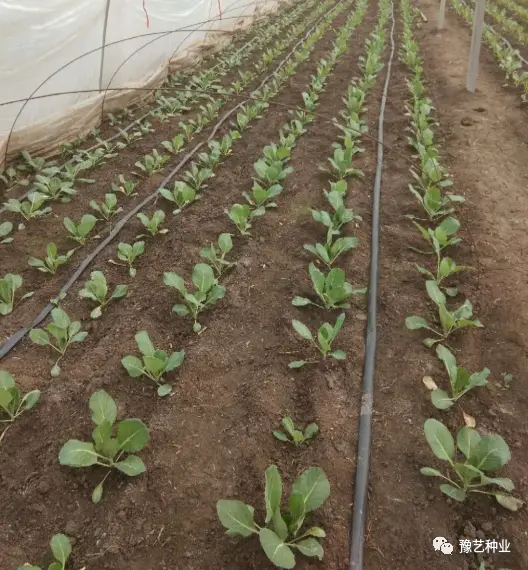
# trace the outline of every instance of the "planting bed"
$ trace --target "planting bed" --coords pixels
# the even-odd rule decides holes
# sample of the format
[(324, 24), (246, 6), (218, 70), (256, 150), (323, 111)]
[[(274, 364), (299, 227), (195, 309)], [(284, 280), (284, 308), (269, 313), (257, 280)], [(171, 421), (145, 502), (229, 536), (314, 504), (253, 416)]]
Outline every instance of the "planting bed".
[[(255, 507), (255, 519), (260, 525), (266, 515), (264, 470), (277, 464), (287, 495), (295, 479), (310, 466), (322, 468), (330, 484), (330, 496), (307, 523), (325, 530), (323, 561), (295, 550), (296, 568), (344, 569), (348, 567), (367, 316), (367, 294), (355, 291), (347, 308), (322, 308), (292, 300), (299, 296), (320, 304), (308, 273), (329, 270), (304, 244), (324, 243), (328, 228), (316, 221), (310, 209), (332, 211), (329, 202), (341, 199), (329, 184), (343, 176), (347, 189), (341, 198), (353, 219), (342, 226), (340, 236), (359, 240), (333, 262), (356, 291), (368, 286), (373, 190), (378, 149), (376, 138), (383, 88), (392, 51), (392, 66), (385, 109), (376, 366), (369, 502), (365, 536), (365, 570), (528, 569), (528, 517), (525, 506), (511, 513), (491, 496), (472, 494), (462, 503), (441, 493), (437, 479), (419, 474), (424, 465), (449, 473), (431, 451), (424, 436), (424, 421), (434, 417), (454, 433), (473, 417), (480, 435), (500, 434), (510, 446), (511, 459), (498, 475), (514, 481), (513, 497), (524, 502), (527, 494), (526, 345), (526, 242), (527, 120), (517, 92), (503, 86), (503, 73), (484, 49), (476, 96), (463, 89), (469, 29), (450, 11), (445, 32), (435, 32), (436, 2), (420, 0), (415, 4), (429, 20), (425, 23), (408, 1), (296, 3), (254, 32), (262, 39), (257, 49), (217, 80), (226, 89), (241, 77), (238, 71), (254, 71), (239, 92), (212, 96), (222, 102), (216, 114), (156, 173), (139, 177), (136, 161), (182, 132), (180, 121), (198, 120), (202, 101), (162, 124), (98, 168), (81, 173), (95, 183), (74, 185), (78, 192), (70, 202), (45, 202), (53, 208), (51, 215), (25, 221), (12, 211), (0, 216), (13, 224), (12, 242), (0, 245), (0, 277), (9, 272), (23, 277), (12, 312), (0, 318), (0, 369), (9, 371), (23, 391), (41, 390), (40, 400), (8, 426), (0, 442), (0, 569), (16, 568), (28, 561), (46, 568), (51, 561), (48, 542), (58, 532), (69, 536), (73, 547), (67, 569), (150, 570), (252, 569), (273, 568), (257, 538), (227, 537), (215, 510), (218, 499), (238, 499)], [(449, 280), (460, 292), (446, 303), (451, 310), (469, 298), (484, 328), (462, 328), (446, 340), (458, 363), (472, 372), (489, 368), (488, 386), (473, 389), (447, 410), (436, 409), (421, 378), (428, 375), (443, 389), (449, 384), (442, 362), (422, 343), (424, 330), (407, 330), (406, 317), (419, 314), (435, 324), (437, 312), (415, 263), (433, 270), (436, 257), (415, 252), (428, 246), (407, 215), (433, 228), (407, 185), (418, 186), (409, 169), (425, 177), (406, 136), (418, 136), (411, 128), (412, 79), (423, 61), (424, 93), (435, 107), (430, 124), (439, 153), (437, 168), (454, 183), (441, 191), (463, 196), (466, 202), (453, 202), (461, 243), (444, 250), (459, 264), (475, 267)], [(137, 452), (147, 471), (132, 478), (114, 470), (106, 480), (99, 505), (90, 496), (107, 471), (99, 466), (72, 468), (59, 464), (59, 451), (68, 439), (90, 440), (93, 427), (88, 401), (97, 390), (106, 390), (117, 402), (118, 418), (140, 418), (151, 431), (147, 446)], [(90, 253), (95, 255), (58, 305), (89, 334), (60, 358), (60, 375), (49, 375), (57, 360), (50, 349), (24, 337), (16, 344), (12, 335), (32, 321)], [(170, 311), (182, 299), (169, 272), (182, 276), (190, 292), (194, 265), (207, 262), (199, 253), (224, 233), (232, 233), (232, 249), (225, 258), (234, 263), (217, 280), (226, 293), (199, 315), (193, 333), (193, 318)], [(232, 137), (232, 152), (221, 157), (197, 199), (173, 215), (176, 205), (154, 192), (182, 180), (191, 158), (167, 181), (165, 177), (201, 142), (201, 153), (210, 151), (206, 142)], [(163, 376), (173, 386), (170, 395), (160, 397), (152, 380), (130, 376), (120, 361), (127, 355), (139, 356), (134, 334), (144, 329), (157, 349), (186, 352), (181, 366)], [(243, 192), (251, 193), (257, 160), (269, 155), (272, 142), (286, 152), (274, 165), (284, 174), (273, 206), (235, 226), (233, 204), (246, 204)], [(122, 211), (108, 221), (100, 219), (84, 245), (70, 240), (62, 218), (77, 221), (117, 183), (119, 174), (137, 182), (134, 196), (117, 195)], [(115, 254), (118, 242), (133, 243), (147, 230), (134, 214), (114, 237), (121, 220), (152, 194), (142, 213), (164, 212), (163, 233), (144, 238), (144, 252), (134, 261), (134, 278)], [(346, 319), (331, 349), (347, 353), (296, 368), (290, 362), (315, 359), (317, 352), (291, 325), (296, 318), (314, 333), (325, 320), (333, 325), (342, 312)], [(78, 295), (94, 270), (103, 271), (110, 286), (128, 284), (127, 295), (111, 301), (96, 320), (89, 317), (95, 304)], [(302, 427), (316, 421), (320, 434), (297, 447), (272, 437), (286, 415)], [(51, 240), (61, 253), (78, 248), (53, 276), (28, 265), (28, 257), (42, 258)], [(460, 554), (458, 541), (464, 539), (508, 540), (510, 553)], [(333, 143), (346, 144), (364, 149), (342, 163), (355, 170), (335, 175)], [(432, 540), (443, 535), (456, 547), (451, 557), (433, 549)], [(354, 107), (368, 131), (358, 133), (350, 115)], [(254, 67), (271, 48), (276, 50), (258, 73)], [(414, 36), (422, 60), (410, 57)], [(351, 98), (357, 85), (363, 88), (364, 100)], [(216, 130), (217, 120), (233, 111)], [(248, 236), (239, 231), (249, 221)], [(257, 108), (263, 95), (269, 104)]]

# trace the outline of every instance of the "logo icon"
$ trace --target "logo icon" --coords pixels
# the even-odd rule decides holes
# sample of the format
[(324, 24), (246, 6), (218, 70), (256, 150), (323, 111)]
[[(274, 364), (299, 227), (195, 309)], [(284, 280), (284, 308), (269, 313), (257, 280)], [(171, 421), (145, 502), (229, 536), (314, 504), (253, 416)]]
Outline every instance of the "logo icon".
[(444, 554), (452, 554), (454, 548), (452, 544), (448, 542), (446, 538), (442, 537), (436, 537), (433, 541), (433, 547), (435, 551), (440, 551)]

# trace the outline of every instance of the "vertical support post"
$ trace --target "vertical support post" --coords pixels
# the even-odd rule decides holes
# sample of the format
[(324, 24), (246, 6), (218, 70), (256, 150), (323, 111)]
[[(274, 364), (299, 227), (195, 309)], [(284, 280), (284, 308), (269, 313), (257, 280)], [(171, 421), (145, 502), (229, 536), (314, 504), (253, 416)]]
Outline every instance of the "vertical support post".
[(440, 5), (438, 16), (437, 27), (439, 30), (443, 29), (445, 21), (446, 0), (441, 0)]
[(106, 41), (107, 29), (109, 10), (110, 4), (110, 0), (106, 0), (106, 4), (104, 21), (103, 30), (102, 40), (101, 55), (100, 67), (99, 82), (99, 90), (102, 91), (103, 89), (103, 78), (104, 62)]
[(473, 27), (468, 67), (467, 80), (466, 87), (469, 92), (475, 92), (479, 66), (479, 60), (482, 37), (482, 33), (484, 24), (485, 6), (485, 0), (475, 0), (475, 9), (473, 19)]

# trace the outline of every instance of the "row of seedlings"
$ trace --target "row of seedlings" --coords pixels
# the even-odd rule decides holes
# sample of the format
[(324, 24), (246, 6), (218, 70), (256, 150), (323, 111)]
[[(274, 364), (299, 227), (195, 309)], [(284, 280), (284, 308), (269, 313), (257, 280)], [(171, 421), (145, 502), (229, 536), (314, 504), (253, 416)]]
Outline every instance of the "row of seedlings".
[[(55, 275), (61, 266), (66, 264), (79, 247), (100, 236), (90, 235), (100, 221), (111, 222), (122, 210), (117, 197), (120, 193), (129, 199), (137, 194), (137, 182), (120, 174), (117, 182), (111, 184), (111, 192), (107, 194), (101, 204), (92, 199), (90, 206), (96, 215), (89, 213), (82, 215), (78, 222), (66, 217), (63, 222), (70, 238), (77, 243), (77, 247), (60, 254), (55, 243), (47, 243), (45, 256), (41, 259), (33, 257), (28, 258), (28, 264), (49, 275)], [(206, 179), (211, 176), (213, 167), (218, 163), (221, 157), (230, 153), (233, 140), (239, 137), (253, 119), (260, 118), (260, 113), (267, 104), (265, 99), (247, 107), (243, 107), (237, 116), (237, 128), (221, 140), (209, 143), (211, 153), (201, 153), (199, 163), (193, 165), (184, 175), (183, 180), (173, 186), (172, 190), (162, 190), (163, 196), (175, 203), (176, 211), (195, 200)], [(163, 141), (162, 146), (173, 154), (183, 152), (190, 140), (217, 117), (225, 99), (219, 98), (208, 103), (194, 119), (178, 123), (184, 134), (177, 135), (170, 141)], [(0, 281), (0, 315), (7, 315), (15, 308), (15, 292), (22, 287), (22, 278), (19, 274), (8, 273)], [(135, 164), (144, 176), (150, 176), (163, 170), (169, 158), (154, 149), (152, 154), (144, 157)], [(144, 252), (146, 242), (140, 241), (133, 244), (119, 244), (117, 254), (120, 263), (128, 265), (131, 276), (135, 275), (133, 264), (136, 258)], [(164, 211), (158, 210), (151, 219), (140, 213), (138, 217), (146, 228), (147, 236), (166, 231), (160, 228), (165, 218)], [(34, 192), (25, 203), (31, 203), (28, 211), (24, 206), (20, 212), (25, 220), (49, 213), (48, 208), (42, 208), (41, 200)], [(271, 64), (286, 48), (292, 40), (287, 37), (266, 53), (267, 64)], [(301, 23), (296, 27), (297, 35), (331, 4), (330, 0), (318, 7), (306, 23)], [(244, 86), (252, 79), (253, 75), (246, 71)], [(32, 296), (34, 292), (29, 292), (20, 297), (19, 302)], [(238, 89), (241, 81), (235, 81), (231, 89)], [(65, 198), (61, 189), (55, 198)], [(75, 190), (63, 188), (65, 194)], [(9, 225), (8, 232), (13, 228), (11, 222), (5, 222)], [(13, 238), (6, 238), (2, 242), (9, 243)]]
[[(441, 164), (434, 138), (434, 122), (432, 102), (426, 97), (421, 56), (418, 45), (413, 36), (413, 21), (417, 16), (408, 0), (401, 0), (403, 20), (403, 41), (400, 56), (411, 72), (411, 79), (407, 82), (411, 97), (408, 112), (411, 118), (411, 136), (409, 141), (419, 157), (419, 163), (410, 170), (414, 181), (409, 188), (421, 207), (427, 223), (423, 225), (411, 217), (413, 223), (423, 238), (426, 250), (421, 253), (430, 255), (436, 262), (427, 266), (416, 265), (416, 269), (426, 278), (425, 289), (438, 312), (437, 323), (416, 315), (406, 317), (405, 325), (409, 330), (425, 329), (434, 335), (423, 341), (424, 345), (435, 350), (436, 355), (444, 364), (447, 374), (446, 390), (440, 388), (427, 376), (423, 382), (431, 392), (431, 402), (437, 410), (449, 410), (474, 388), (485, 386), (490, 372), (487, 368), (472, 373), (461, 365), (447, 344), (459, 330), (469, 327), (476, 328), (484, 327), (473, 315), (472, 304), (468, 299), (452, 308), (459, 291), (455, 281), (458, 273), (473, 269), (458, 263), (446, 254), (446, 250), (460, 243), (460, 223), (454, 215), (457, 204), (465, 201), (462, 197), (449, 192), (453, 183), (446, 169)], [(452, 500), (463, 502), (472, 492), (493, 496), (499, 504), (513, 511), (519, 510), (523, 502), (511, 495), (515, 485), (509, 478), (493, 476), (511, 459), (509, 446), (500, 435), (492, 434), (481, 435), (475, 428), (475, 419), (464, 413), (465, 425), (459, 430), (454, 438), (443, 423), (432, 418), (426, 420), (424, 426), (425, 436), (433, 454), (449, 466), (449, 475), (432, 467), (423, 467), (420, 472), (426, 476), (444, 479), (439, 489)]]
[[(98, 465), (108, 468), (108, 472), (92, 493), (92, 499), (96, 504), (102, 499), (104, 483), (114, 468), (129, 476), (137, 476), (146, 471), (145, 463), (135, 454), (144, 448), (149, 439), (149, 428), (138, 418), (124, 419), (117, 423), (117, 405), (110, 395), (102, 389), (91, 395), (89, 406), (95, 428), (93, 432), (93, 442), (70, 440), (64, 444), (59, 453), (60, 464), (76, 467), (86, 467)], [(146, 331), (140, 331), (135, 337), (142, 359), (129, 355), (122, 358), (122, 363), (132, 377), (145, 376), (157, 383), (159, 396), (170, 394), (170, 387), (163, 378), (164, 374), (180, 366), (184, 359), (184, 350), (169, 354), (155, 348)], [(49, 345), (63, 354), (71, 343), (84, 341), (88, 333), (81, 330), (81, 322), (72, 322), (64, 311), (58, 307), (52, 311), (52, 322), (44, 329), (31, 330), (31, 338), (35, 343)], [(289, 504), (296, 504), (297, 524), (302, 525), (306, 513), (317, 508), (316, 501), (313, 497), (313, 489), (324, 496), (323, 503), (329, 493), (329, 483), (316, 467), (304, 472), (294, 484)], [(12, 402), (11, 406), (2, 408), (8, 412), (10, 422), (36, 404), (41, 394), (36, 390), (23, 395), (9, 372), (2, 370), (1, 375), (2, 385)], [(328, 17), (305, 42), (303, 47), (296, 52), (296, 65), (276, 74), (276, 89), (289, 77), (293, 75), (297, 64), (308, 57), (317, 40), (321, 38), (334, 17)], [(52, 537), (50, 544), (55, 560), (64, 568), (72, 551), (70, 539), (62, 533)], [(314, 552), (311, 536), (324, 536), (324, 530), (314, 527), (297, 538), (299, 551), (309, 556), (322, 556), (318, 549)], [(277, 492), (282, 486), (277, 468), (269, 468), (266, 473), (267, 483), (266, 497), (270, 500), (270, 509), (277, 500)], [(261, 540), (264, 549), (270, 557), (276, 557), (267, 529), (263, 528)], [(88, 293), (93, 292), (95, 283), (90, 286), (86, 283), (81, 296), (93, 299)], [(119, 297), (125, 286), (118, 285), (111, 297)], [(95, 280), (92, 272), (91, 282), (105, 277), (100, 275)], [(274, 95), (273, 90), (265, 90), (270, 97)], [(343, 11), (347, 4), (343, 4), (338, 10)], [(225, 263), (223, 251), (221, 266)], [(102, 286), (106, 291), (106, 280)], [(301, 505), (305, 514), (301, 514)]]

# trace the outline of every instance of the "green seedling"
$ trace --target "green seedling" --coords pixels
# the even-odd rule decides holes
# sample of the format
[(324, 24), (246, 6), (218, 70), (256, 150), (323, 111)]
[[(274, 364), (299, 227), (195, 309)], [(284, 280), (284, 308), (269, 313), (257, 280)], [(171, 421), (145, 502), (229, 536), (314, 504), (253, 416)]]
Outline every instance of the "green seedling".
[(122, 120), (121, 118), (117, 117), (111, 113), (107, 113), (107, 118), (109, 122), (110, 126), (120, 125), (121, 124)]
[(125, 146), (129, 146), (130, 145), (137, 140), (139, 140), (143, 136), (141, 132), (139, 131), (130, 131), (130, 132), (123, 129), (118, 129), (119, 133), (121, 137), (124, 141)]
[(177, 368), (182, 364), (185, 356), (185, 351), (174, 352), (169, 356), (166, 351), (155, 349), (146, 331), (140, 331), (134, 336), (139, 350), (143, 356), (141, 359), (131, 355), (126, 356), (120, 361), (130, 376), (134, 378), (142, 376), (145, 376), (157, 384), (157, 392), (160, 397), (166, 396), (170, 394), (172, 390), (172, 385), (166, 382), (163, 376)]
[(70, 202), (71, 198), (70, 197), (76, 194), (71, 182), (61, 180), (59, 177), (54, 176), (50, 178), (40, 175), (36, 175), (34, 185), (37, 190), (49, 200), (60, 200), (63, 202)]
[(430, 298), (435, 302), (438, 307), (441, 329), (439, 330), (430, 325), (423, 317), (413, 315), (406, 318), (405, 323), (407, 329), (412, 330), (420, 329), (424, 328), (434, 333), (439, 338), (427, 338), (423, 341), (426, 347), (431, 348), (436, 344), (445, 340), (452, 334), (458, 330), (468, 327), (483, 327), (482, 323), (478, 320), (472, 320), (472, 303), (467, 299), (456, 311), (449, 311), (446, 306), (446, 298), (435, 281), (429, 279), (426, 283), (426, 288)]
[(230, 124), (234, 127), (241, 133), (245, 131), (248, 127), (250, 123), (250, 118), (247, 112), (241, 111), (237, 113), (236, 120)]
[(219, 162), (221, 157), (220, 152), (218, 148), (212, 148), (209, 153), (199, 153), (197, 157), (201, 167), (207, 168), (211, 170), (215, 168)]
[(210, 141), (208, 146), (212, 149), (218, 149), (218, 150), (222, 156), (227, 156), (232, 153), (232, 149), (233, 141), (241, 137), (238, 132), (234, 131), (229, 135), (224, 135), (219, 143), (216, 141)]
[(15, 199), (10, 199), (4, 203), (6, 210), (19, 214), (26, 220), (41, 217), (51, 213), (52, 209), (51, 207), (43, 207), (48, 198), (46, 195), (36, 191), (30, 193), (27, 197), (27, 199), (21, 202)]
[[(66, 570), (66, 564), (71, 554), (72, 550), (70, 539), (65, 534), (56, 534), (51, 538), (50, 545), (53, 556), (55, 561), (48, 566), (48, 570)], [(43, 570), (38, 566), (27, 563), (17, 569), (18, 570)]]
[(162, 210), (158, 210), (153, 213), (152, 218), (148, 218), (144, 213), (138, 213), (137, 217), (141, 222), (148, 232), (148, 234), (141, 234), (137, 236), (137, 238), (153, 236), (160, 234), (161, 235), (165, 234), (170, 230), (166, 229), (161, 229), (161, 225), (162, 225), (165, 219), (165, 214)]
[(209, 264), (200, 263), (194, 266), (192, 277), (192, 281), (197, 290), (191, 293), (187, 290), (183, 279), (174, 272), (168, 272), (164, 273), (164, 282), (165, 284), (178, 290), (183, 300), (183, 304), (177, 304), (173, 306), (172, 311), (183, 317), (191, 315), (194, 320), (193, 331), (198, 333), (203, 329), (197, 319), (199, 314), (225, 296), (225, 288), (219, 284), (215, 277), (213, 268)]
[(235, 225), (239, 231), (241, 235), (250, 235), (249, 229), (251, 229), (251, 217), (262, 215), (265, 210), (257, 210), (251, 211), (248, 204), (234, 204), (230, 210), (225, 209), (224, 211)]
[(422, 236), (430, 246), (432, 251), (425, 251), (414, 248), (411, 249), (420, 253), (439, 255), (442, 250), (447, 247), (457, 245), (461, 240), (455, 235), (460, 227), (460, 222), (451, 216), (446, 218), (434, 229), (429, 228), (425, 228), (415, 221), (412, 222), (419, 230)]
[(82, 245), (86, 244), (89, 234), (95, 226), (97, 222), (97, 218), (89, 213), (82, 216), (81, 220), (78, 225), (69, 218), (64, 218), (63, 223), (70, 235), (70, 238)]
[(294, 136), (296, 140), (298, 138), (307, 132), (302, 122), (298, 120), (291, 120), (288, 124), (284, 125), (284, 129), (288, 134)]
[[(131, 245), (127, 243), (122, 242), (118, 244), (117, 251), (117, 256), (119, 260), (124, 261), (126, 265), (129, 269), (129, 274), (131, 277), (135, 277), (137, 272), (133, 265), (133, 264), (138, 256), (144, 253), (145, 247), (145, 241), (138, 241)], [(111, 260), (111, 262), (117, 265), (122, 265), (115, 262)]]
[(91, 200), (89, 204), (91, 208), (97, 212), (101, 215), (100, 219), (109, 220), (115, 216), (123, 210), (123, 208), (117, 206), (117, 198), (116, 194), (112, 193), (106, 193), (104, 201), (99, 205), (95, 200)]
[(12, 242), (13, 241), (13, 237), (8, 235), (12, 232), (13, 228), (13, 224), (10, 222), (2, 222), (4, 223), (0, 223), (0, 245), (4, 244), (8, 244)]
[(345, 207), (344, 200), (344, 193), (336, 191), (331, 191), (326, 193), (327, 199), (333, 210), (333, 214), (323, 210), (311, 210), (312, 216), (315, 221), (322, 224), (328, 228), (327, 233), (327, 242), (331, 241), (334, 235), (339, 235), (342, 226), (352, 221), (356, 222), (362, 220), (361, 216), (356, 215), (353, 210)]
[(92, 319), (96, 319), (100, 317), (104, 308), (113, 300), (124, 297), (127, 294), (128, 286), (124, 284), (117, 285), (109, 298), (108, 295), (108, 285), (103, 272), (99, 271), (93, 271), (90, 276), (89, 280), (85, 282), (83, 289), (80, 290), (79, 297), (91, 300), (97, 303), (97, 306), (91, 311), (90, 316)]
[(6, 168), (0, 168), (0, 181), (5, 185), (8, 190), (12, 189), (18, 185), (25, 186), (29, 185), (29, 180), (25, 179), (18, 179), (19, 173), (17, 169), (11, 166)]
[(138, 131), (142, 134), (140, 135), (145, 136), (151, 133), (155, 132), (155, 130), (152, 126), (152, 125), (148, 120), (144, 120), (138, 123)]
[(294, 170), (290, 167), (285, 167), (281, 161), (275, 160), (270, 160), (266, 158), (258, 159), (254, 164), (254, 168), (258, 176), (258, 182), (264, 187), (268, 188), (278, 183), (289, 175)]
[[(316, 343), (311, 332), (306, 325), (296, 319), (292, 320), (292, 326), (301, 338), (309, 341), (321, 354), (324, 360), (329, 356), (337, 360), (342, 360), (346, 359), (346, 354), (343, 350), (332, 351), (331, 347), (333, 342), (339, 333), (342, 327), (346, 315), (342, 312), (337, 319), (335, 325), (330, 324), (325, 322), (318, 330)], [(303, 360), (290, 362), (288, 368), (299, 368), (307, 364), (317, 363), (319, 359)]]
[(189, 141), (192, 139), (193, 135), (198, 127), (197, 126), (193, 121), (188, 121), (187, 123), (180, 121), (179, 123), (179, 127), (183, 130), (185, 137), (186, 140)]
[(321, 527), (312, 527), (302, 532), (301, 529), (308, 514), (319, 508), (326, 500), (330, 493), (330, 485), (322, 468), (312, 467), (308, 469), (293, 483), (292, 492), (288, 499), (288, 512), (281, 514), (282, 490), (282, 481), (276, 465), (272, 465), (265, 471), (265, 500), (266, 514), (264, 526), (259, 526), (254, 520), (254, 508), (238, 500), (218, 500), (216, 507), (220, 522), (226, 529), (229, 536), (239, 535), (245, 537), (255, 534), (259, 536), (261, 546), (270, 561), (278, 568), (292, 569), (295, 565), (294, 549), (305, 555), (322, 560), (324, 553), (323, 548), (317, 539), (327, 536)]
[(164, 141), (160, 144), (167, 150), (172, 154), (177, 154), (183, 147), (185, 143), (185, 138), (181, 135), (177, 135), (169, 141)]
[(321, 308), (325, 308), (329, 309), (336, 308), (349, 308), (350, 304), (346, 301), (353, 295), (364, 294), (367, 288), (355, 289), (349, 283), (345, 281), (345, 274), (343, 270), (339, 268), (332, 268), (327, 276), (322, 272), (312, 263), (309, 264), (309, 272), (315, 292), (322, 301), (322, 305), (316, 303), (305, 297), (295, 296), (292, 302), (293, 306), (304, 306), (312, 304)]
[(15, 296), (16, 292), (22, 285), (22, 277), (16, 274), (6, 274), (0, 281), (0, 315), (4, 316), (12, 312), (17, 305), (24, 300), (32, 296), (35, 292), (30, 292), (23, 295), (15, 305)]
[(458, 203), (465, 202), (465, 200), (462, 196), (451, 194), (443, 195), (440, 188), (437, 186), (431, 186), (426, 189), (425, 190), (423, 195), (410, 184), (409, 185), (409, 189), (418, 201), (428, 216), (431, 220), (448, 215), (454, 212), (454, 208), (449, 206), (453, 203)]
[[(498, 472), (511, 458), (509, 447), (501, 436), (492, 434), (481, 436), (476, 429), (465, 426), (458, 431), (456, 438), (456, 444), (451, 434), (445, 425), (434, 419), (427, 419), (424, 425), (425, 436), (432, 451), (439, 459), (448, 462), (453, 472), (453, 479), (444, 475), (438, 470), (428, 467), (421, 468), (422, 475), (443, 478), (449, 482), (440, 485), (440, 490), (450, 498), (456, 501), (463, 502), (467, 497), (469, 493), (477, 493), (494, 496), (498, 503), (509, 510), (517, 511), (524, 503), (509, 494), (514, 488), (514, 484), (510, 479), (501, 477), (489, 477), (488, 474)], [(482, 488), (497, 487), (501, 490), (486, 491)], [(466, 458), (459, 461), (459, 451)]]
[(28, 151), (21, 151), (21, 155), (26, 165), (35, 173), (40, 173), (45, 167), (47, 163), (45, 159), (41, 157), (32, 157)]
[(200, 256), (210, 262), (218, 277), (222, 275), (224, 271), (233, 266), (237, 263), (227, 261), (225, 258), (227, 254), (233, 249), (232, 239), (232, 235), (228, 233), (222, 233), (218, 238), (217, 244), (211, 243), (210, 247), (201, 248)]
[[(41, 394), (39, 390), (33, 390), (23, 394), (19, 387), (17, 386), (13, 377), (7, 370), (0, 370), (0, 409), (7, 415), (7, 419), (0, 419), (0, 423), (5, 423), (10, 424), (16, 420), (21, 414), (33, 408), (38, 401)], [(9, 427), (9, 425), (2, 433), (0, 437), (0, 442)]]
[(449, 376), (451, 392), (451, 397), (446, 391), (439, 389), (431, 378), (425, 377), (424, 383), (431, 391), (431, 400), (434, 406), (439, 409), (448, 409), (459, 400), (462, 396), (475, 387), (486, 386), (488, 382), (487, 379), (490, 373), (489, 369), (485, 367), (482, 371), (471, 374), (464, 368), (457, 367), (455, 357), (447, 348), (442, 345), (437, 345), (436, 350), (437, 356), (444, 364)]
[(31, 256), (28, 260), (28, 266), (35, 267), (40, 271), (46, 273), (55, 274), (59, 267), (67, 263), (69, 259), (76, 250), (70, 250), (64, 255), (58, 255), (57, 247), (55, 243), (51, 242), (47, 245), (45, 258), (41, 260)]
[(43, 329), (32, 329), (29, 334), (31, 341), (38, 345), (51, 347), (55, 351), (60, 354), (51, 370), (52, 377), (59, 377), (61, 370), (58, 363), (65, 354), (70, 344), (84, 341), (88, 334), (87, 332), (81, 330), (81, 323), (77, 321), (72, 321), (63, 309), (56, 307), (51, 311), (52, 321)]
[(328, 159), (332, 168), (329, 169), (321, 167), (322, 170), (330, 173), (337, 180), (346, 178), (352, 176), (362, 177), (365, 174), (359, 169), (353, 168), (350, 166), (355, 155), (362, 150), (354, 145), (354, 141), (347, 136), (344, 140), (345, 147), (335, 142), (336, 146), (334, 150), (333, 157)]
[(312, 122), (315, 118), (315, 114), (309, 112), (304, 110), (296, 109), (294, 110), (290, 110), (289, 113), (293, 116), (293, 120), (297, 121), (303, 125), (303, 127)]
[(163, 197), (177, 206), (177, 207), (173, 212), (175, 215), (181, 212), (182, 209), (196, 200), (200, 198), (195, 189), (191, 187), (186, 183), (181, 181), (176, 181), (173, 186), (172, 191), (164, 188), (160, 189), (160, 193)]
[(114, 426), (117, 416), (117, 407), (113, 399), (102, 389), (92, 394), (89, 403), (93, 422), (96, 426), (92, 433), (93, 443), (76, 440), (69, 440), (64, 444), (59, 453), (59, 461), (61, 465), (78, 468), (98, 465), (109, 469), (102, 481), (96, 486), (92, 494), (93, 503), (99, 503), (103, 494), (103, 485), (113, 468), (129, 476), (136, 476), (145, 472), (146, 468), (142, 460), (135, 453), (142, 450), (149, 440), (149, 431), (146, 425), (140, 420), (135, 418), (122, 420), (117, 425), (117, 437), (113, 437)]
[(136, 195), (134, 191), (137, 185), (137, 182), (130, 180), (126, 180), (123, 174), (119, 174), (119, 184), (111, 183), (111, 188), (114, 193), (120, 192), (124, 194), (125, 196), (130, 197)]
[(274, 437), (281, 441), (291, 443), (297, 446), (304, 443), (309, 443), (319, 431), (318, 425), (314, 423), (309, 424), (304, 431), (301, 429), (296, 429), (293, 420), (288, 415), (282, 419), (281, 423), (285, 431), (285, 433), (281, 431), (273, 431)]
[(67, 163), (64, 164), (63, 169), (60, 173), (61, 177), (65, 180), (73, 184), (75, 181), (87, 184), (91, 184), (95, 182), (95, 179), (82, 178), (78, 178), (81, 171), (89, 169), (91, 167), (91, 163), (89, 161), (86, 161), (75, 164)]
[[(438, 254), (436, 276), (430, 271), (423, 267), (416, 264), (415, 265), (418, 271), (432, 280), (436, 281), (439, 286), (441, 286), (443, 281), (453, 275), (466, 270), (475, 270), (475, 268), (468, 266), (460, 266), (452, 259), (448, 257), (442, 257)], [(446, 287), (445, 290), (446, 294), (450, 296), (456, 296), (458, 293), (458, 287)]]
[(126, 145), (120, 141), (113, 143), (109, 141), (96, 137), (96, 140), (101, 149), (98, 150), (103, 150), (106, 154), (105, 158), (112, 158), (118, 155), (116, 153), (112, 154), (114, 150), (122, 150)]
[(135, 166), (141, 171), (140, 174), (150, 176), (156, 173), (161, 171), (170, 158), (168, 155), (160, 155), (156, 149), (153, 149), (152, 154), (148, 154), (144, 156), (142, 161), (136, 161)]
[(215, 176), (210, 168), (199, 167), (194, 162), (189, 169), (185, 171), (182, 178), (185, 182), (197, 192), (206, 187), (205, 181)]
[(173, 117), (177, 115), (186, 110), (190, 110), (190, 107), (185, 106), (182, 102), (181, 97), (168, 97), (161, 95), (157, 97), (157, 101), (159, 109), (163, 113), (165, 117)]
[(324, 245), (316, 242), (315, 246), (308, 244), (304, 244), (304, 249), (315, 255), (319, 259), (320, 259), (329, 269), (340, 255), (356, 247), (358, 243), (358, 239), (354, 237), (341, 237), (333, 241), (327, 241)]
[(513, 375), (510, 373), (504, 373), (503, 376), (504, 387), (507, 389), (510, 385), (513, 380)]
[(257, 180), (254, 180), (251, 197), (247, 192), (243, 192), (243, 195), (251, 207), (256, 209), (252, 213), (253, 216), (261, 215), (265, 213), (265, 208), (276, 208), (277, 204), (273, 199), (281, 193), (283, 189), (280, 184), (274, 184), (267, 189), (262, 187)]

